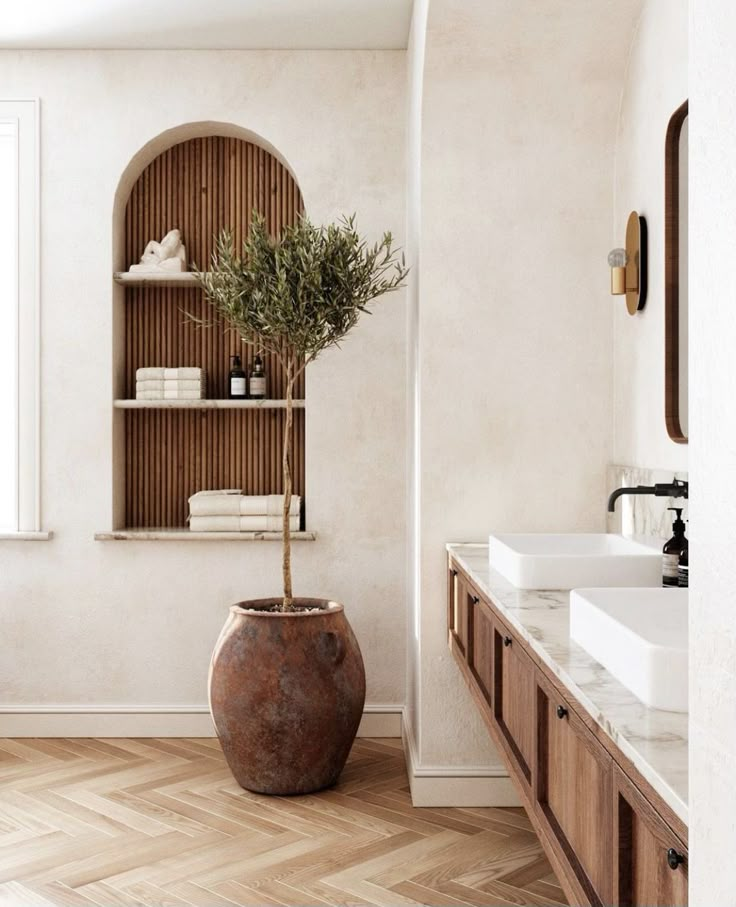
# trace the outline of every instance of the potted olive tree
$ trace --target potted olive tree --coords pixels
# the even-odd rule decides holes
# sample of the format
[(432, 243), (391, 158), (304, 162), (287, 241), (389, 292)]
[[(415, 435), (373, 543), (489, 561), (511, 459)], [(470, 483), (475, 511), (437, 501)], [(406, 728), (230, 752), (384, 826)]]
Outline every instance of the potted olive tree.
[(304, 216), (277, 237), (270, 236), (264, 218), (256, 214), (240, 254), (227, 230), (218, 237), (210, 272), (195, 272), (208, 300), (229, 327), (237, 332), (244, 343), (274, 354), (285, 372), (286, 394), (283, 451), (282, 595), (271, 599), (246, 601), (233, 606), (215, 648), (210, 669), (210, 704), (217, 731), (234, 778), (246, 789), (269, 794), (295, 794), (319, 790), (335, 782), (345, 764), (361, 718), (365, 695), (365, 678), (360, 650), (341, 604), (322, 599), (306, 599), (293, 596), (289, 522), (292, 487), (290, 455), (293, 418), (293, 390), (300, 373), (325, 350), (340, 343), (372, 301), (402, 285), (407, 272), (389, 233), (371, 246), (356, 231), (354, 217), (326, 226), (315, 226)]

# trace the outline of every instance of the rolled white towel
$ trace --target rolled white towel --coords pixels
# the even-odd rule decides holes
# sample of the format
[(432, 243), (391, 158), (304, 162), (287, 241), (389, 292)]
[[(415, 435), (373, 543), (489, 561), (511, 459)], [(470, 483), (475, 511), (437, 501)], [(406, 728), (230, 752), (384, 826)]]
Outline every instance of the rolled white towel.
[[(257, 531), (280, 531), (282, 527), (281, 519), (273, 516), (250, 516), (219, 515), (215, 516), (192, 516), (189, 525), (190, 532), (234, 532)], [(298, 531), (300, 522), (299, 517), (293, 516), (289, 518), (289, 531)]]
[(143, 367), (136, 370), (136, 379), (139, 380), (158, 379), (163, 380), (165, 368), (161, 367)]
[[(208, 493), (199, 492), (189, 498), (190, 516), (197, 516), (236, 515), (247, 516), (276, 516), (281, 518), (283, 503), (283, 495), (255, 496), (235, 495), (224, 491)], [(289, 516), (299, 516), (301, 505), (301, 496), (292, 495)]]

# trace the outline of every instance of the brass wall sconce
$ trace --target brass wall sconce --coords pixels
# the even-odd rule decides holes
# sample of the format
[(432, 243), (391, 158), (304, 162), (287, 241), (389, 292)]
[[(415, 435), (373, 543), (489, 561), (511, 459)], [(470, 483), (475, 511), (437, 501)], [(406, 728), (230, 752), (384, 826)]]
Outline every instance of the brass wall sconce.
[(627, 309), (630, 315), (634, 315), (645, 307), (647, 291), (647, 230), (645, 218), (634, 211), (629, 214), (627, 225), (625, 248), (618, 248), (611, 251), (608, 257), (608, 263), (611, 269), (611, 295), (625, 295)]

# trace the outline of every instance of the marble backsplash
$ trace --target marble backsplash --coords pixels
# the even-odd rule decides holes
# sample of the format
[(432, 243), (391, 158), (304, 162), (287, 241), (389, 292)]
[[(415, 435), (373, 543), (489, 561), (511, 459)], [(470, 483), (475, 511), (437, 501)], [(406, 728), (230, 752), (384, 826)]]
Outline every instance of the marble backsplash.
[[(683, 519), (688, 520), (688, 501), (684, 499), (661, 498), (650, 495), (623, 495), (616, 503), (616, 512), (608, 515), (607, 528), (609, 532), (621, 532), (626, 535), (650, 536), (666, 540), (672, 536), (672, 522), (675, 515), (666, 508), (675, 506), (683, 508)], [(673, 478), (688, 480), (687, 472), (676, 472), (615, 465), (610, 465), (607, 471), (607, 485), (609, 493), (618, 487), (642, 485), (652, 485), (656, 483), (671, 482)]]

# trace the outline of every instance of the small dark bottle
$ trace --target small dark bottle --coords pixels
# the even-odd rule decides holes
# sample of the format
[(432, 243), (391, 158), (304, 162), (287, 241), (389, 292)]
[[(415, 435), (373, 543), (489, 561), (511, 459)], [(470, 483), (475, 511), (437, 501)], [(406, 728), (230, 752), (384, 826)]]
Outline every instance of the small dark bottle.
[(247, 395), (246, 388), (246, 377), (245, 372), (242, 367), (240, 356), (234, 354), (231, 358), (231, 366), (229, 374), (228, 395), (229, 399), (246, 399)]
[(253, 399), (265, 399), (267, 386), (266, 377), (262, 360), (260, 355), (256, 355), (250, 376), (250, 397)]
[(662, 583), (663, 587), (677, 587), (679, 583), (679, 566), (682, 553), (688, 550), (688, 541), (685, 535), (685, 524), (681, 517), (683, 508), (667, 508), (676, 512), (676, 518), (673, 524), (673, 536), (664, 544), (663, 551)]
[(682, 588), (689, 588), (689, 550), (687, 545), (680, 555), (678, 570), (678, 586)]

